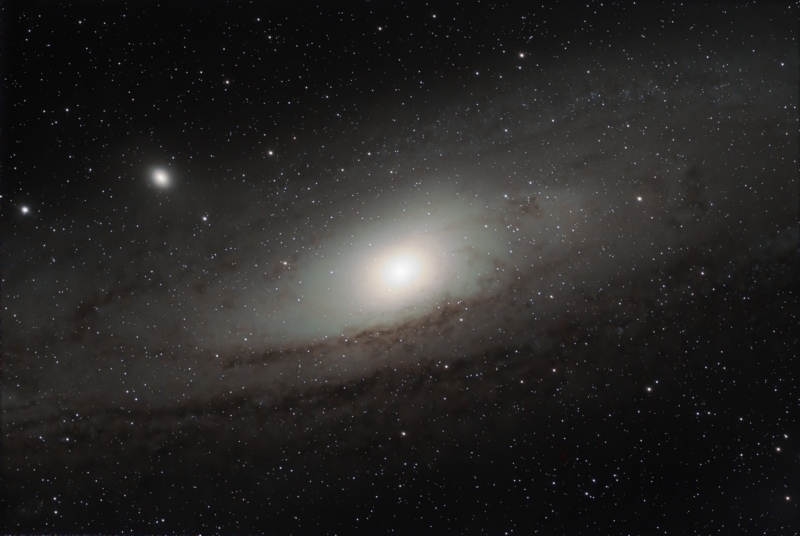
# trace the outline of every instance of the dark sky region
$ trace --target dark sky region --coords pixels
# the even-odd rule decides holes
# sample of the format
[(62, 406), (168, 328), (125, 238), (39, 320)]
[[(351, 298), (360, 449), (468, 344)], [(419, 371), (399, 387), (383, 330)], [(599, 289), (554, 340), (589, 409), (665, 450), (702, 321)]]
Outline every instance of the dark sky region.
[(353, 534), (796, 534), (800, 523), (800, 444), (798, 440), (798, 29), (796, 3), (421, 2), (18, 2), (3, 4), (2, 173), (2, 532)]

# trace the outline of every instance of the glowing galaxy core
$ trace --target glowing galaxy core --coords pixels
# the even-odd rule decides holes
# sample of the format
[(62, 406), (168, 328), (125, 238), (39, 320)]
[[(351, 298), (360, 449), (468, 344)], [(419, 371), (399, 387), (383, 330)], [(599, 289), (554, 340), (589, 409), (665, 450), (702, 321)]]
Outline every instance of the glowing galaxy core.
[(381, 271), (381, 280), (390, 288), (401, 288), (406, 286), (413, 282), (420, 274), (422, 267), (420, 260), (415, 256), (408, 254), (404, 254), (392, 258), (385, 263)]
[(155, 182), (158, 186), (165, 187), (169, 185), (169, 178), (165, 171), (160, 170), (156, 170), (153, 174), (153, 178)]

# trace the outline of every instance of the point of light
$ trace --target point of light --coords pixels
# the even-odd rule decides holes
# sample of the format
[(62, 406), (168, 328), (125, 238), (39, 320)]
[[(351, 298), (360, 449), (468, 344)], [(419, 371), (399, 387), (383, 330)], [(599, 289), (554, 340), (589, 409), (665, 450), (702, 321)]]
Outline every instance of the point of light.
[(406, 286), (416, 280), (420, 273), (422, 266), (420, 260), (415, 256), (408, 254), (404, 254), (389, 259), (384, 265), (381, 271), (381, 278), (385, 285), (391, 288), (401, 288)]
[(26, 206), (22, 206), (21, 209), (20, 209), (23, 214), (28, 214), (29, 212), (29, 208)]
[(158, 186), (165, 187), (169, 185), (169, 178), (166, 172), (160, 170), (156, 170), (153, 174), (153, 178), (155, 182)]

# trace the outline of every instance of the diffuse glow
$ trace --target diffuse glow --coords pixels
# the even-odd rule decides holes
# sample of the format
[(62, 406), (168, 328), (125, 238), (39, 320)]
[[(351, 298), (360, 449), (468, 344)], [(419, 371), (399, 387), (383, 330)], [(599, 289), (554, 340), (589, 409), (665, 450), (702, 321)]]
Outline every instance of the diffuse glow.
[(168, 174), (164, 171), (159, 169), (153, 172), (153, 179), (156, 185), (160, 187), (168, 187), (170, 182)]
[(381, 271), (381, 280), (391, 289), (397, 289), (405, 287), (413, 282), (419, 276), (422, 269), (422, 265), (420, 261), (416, 256), (409, 254), (403, 254), (392, 258), (385, 263)]

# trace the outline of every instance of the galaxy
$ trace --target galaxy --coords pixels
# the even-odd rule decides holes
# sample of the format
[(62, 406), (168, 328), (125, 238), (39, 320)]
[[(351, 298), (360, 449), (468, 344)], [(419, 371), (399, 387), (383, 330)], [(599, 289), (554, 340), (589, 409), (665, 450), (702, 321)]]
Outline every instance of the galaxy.
[(226, 2), (90, 3), (17, 3), (6, 5), (3, 107), (2, 524), (3, 533), (536, 534), (796, 534), (800, 493), (800, 448), (797, 443), (799, 243), (797, 6), (789, 3), (727, 4), (422, 2), (264, 3)]

